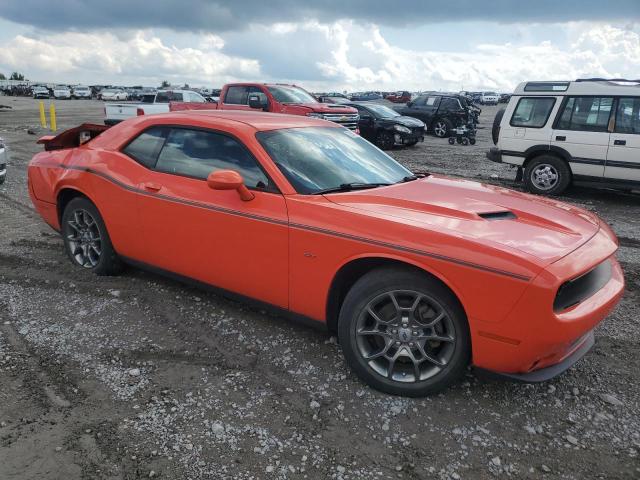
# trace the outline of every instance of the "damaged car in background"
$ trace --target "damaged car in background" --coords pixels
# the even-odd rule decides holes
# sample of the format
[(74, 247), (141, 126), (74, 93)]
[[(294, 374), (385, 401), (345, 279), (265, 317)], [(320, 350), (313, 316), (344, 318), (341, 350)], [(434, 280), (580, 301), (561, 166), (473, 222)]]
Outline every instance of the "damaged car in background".
[(398, 112), (384, 105), (372, 103), (354, 103), (347, 104), (357, 109), (360, 116), (358, 124), (360, 134), (365, 138), (384, 150), (392, 149), (395, 146), (411, 146), (423, 141), (426, 130), (426, 126), (422, 121), (415, 118), (400, 115)]

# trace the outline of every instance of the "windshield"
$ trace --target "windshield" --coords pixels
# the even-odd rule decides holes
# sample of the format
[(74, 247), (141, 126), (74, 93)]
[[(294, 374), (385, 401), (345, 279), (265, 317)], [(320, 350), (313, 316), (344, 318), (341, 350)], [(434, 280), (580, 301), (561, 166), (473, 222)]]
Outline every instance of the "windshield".
[(312, 96), (301, 88), (288, 86), (269, 86), (268, 89), (278, 103), (317, 103), (317, 100)]
[(277, 130), (256, 133), (256, 137), (278, 167), (299, 193), (310, 194), (352, 183), (375, 184), (390, 184), (399, 182), (413, 174), (383, 152), (361, 137), (344, 128), (326, 127), (309, 127)]
[(377, 118), (391, 118), (401, 116), (398, 112), (384, 105), (380, 105), (368, 104), (367, 109), (373, 112)]

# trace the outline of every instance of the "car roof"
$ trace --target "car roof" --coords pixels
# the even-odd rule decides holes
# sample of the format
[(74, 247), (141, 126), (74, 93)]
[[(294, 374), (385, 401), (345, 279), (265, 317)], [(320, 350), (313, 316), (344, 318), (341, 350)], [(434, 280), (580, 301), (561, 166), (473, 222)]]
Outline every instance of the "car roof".
[[(192, 118), (198, 126), (209, 126), (214, 127), (222, 121), (225, 123), (232, 122), (261, 131), (291, 128), (317, 126), (341, 127), (338, 124), (324, 120), (304, 116), (254, 111), (226, 110), (187, 110), (158, 115), (153, 115), (153, 118), (162, 121), (157, 123), (170, 123), (171, 120), (176, 120), (183, 124), (185, 117)], [(142, 118), (145, 116), (141, 116), (137, 118)]]
[(540, 95), (544, 96), (581, 95), (623, 95), (636, 96), (640, 95), (640, 81), (636, 80), (622, 81), (602, 79), (604, 80), (559, 81), (533, 81), (520, 83), (516, 88), (514, 92), (515, 95)]

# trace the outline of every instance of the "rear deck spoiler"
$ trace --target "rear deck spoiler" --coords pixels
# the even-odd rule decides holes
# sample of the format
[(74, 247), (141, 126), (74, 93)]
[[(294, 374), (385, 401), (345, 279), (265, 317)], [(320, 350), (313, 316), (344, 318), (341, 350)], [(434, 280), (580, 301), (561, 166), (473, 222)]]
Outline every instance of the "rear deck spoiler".
[(79, 126), (64, 131), (57, 135), (46, 135), (39, 138), (36, 143), (44, 145), (46, 151), (75, 148), (98, 136), (110, 127), (106, 125), (84, 123)]

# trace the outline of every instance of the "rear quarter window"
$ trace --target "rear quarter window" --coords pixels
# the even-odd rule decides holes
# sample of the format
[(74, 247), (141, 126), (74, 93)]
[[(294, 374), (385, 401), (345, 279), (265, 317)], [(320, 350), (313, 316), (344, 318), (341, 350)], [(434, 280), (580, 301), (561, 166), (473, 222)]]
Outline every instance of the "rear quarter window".
[(519, 99), (510, 121), (510, 125), (514, 127), (541, 128), (545, 126), (548, 120), (556, 100), (554, 97), (523, 97)]
[(125, 154), (144, 166), (150, 169), (154, 168), (159, 154), (165, 142), (167, 133), (167, 129), (163, 127), (155, 127), (144, 131), (140, 135), (135, 138), (122, 150)]

